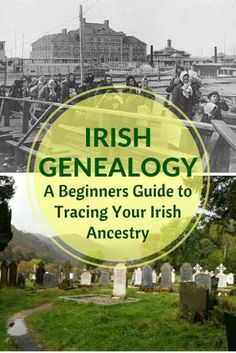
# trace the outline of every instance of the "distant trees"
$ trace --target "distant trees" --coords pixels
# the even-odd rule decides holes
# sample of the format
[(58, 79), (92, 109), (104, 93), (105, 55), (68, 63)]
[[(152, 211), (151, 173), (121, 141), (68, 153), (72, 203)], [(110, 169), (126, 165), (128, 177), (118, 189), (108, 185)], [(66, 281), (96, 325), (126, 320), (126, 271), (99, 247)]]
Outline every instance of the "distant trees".
[[(192, 233), (187, 240), (165, 259), (169, 261), (177, 268), (184, 262), (187, 261), (193, 264), (199, 263), (208, 270), (214, 270), (222, 261), (229, 271), (236, 272), (236, 186), (236, 177), (230, 176), (218, 176), (216, 177), (211, 177), (210, 190), (205, 212), (199, 225)], [(202, 203), (204, 199), (204, 195), (202, 196)], [(204, 182), (206, 188), (206, 179)]]
[(4, 176), (0, 176), (0, 251), (3, 251), (9, 242), (12, 238), (13, 234), (11, 230), (11, 211), (8, 203), (9, 201), (13, 196), (15, 192), (14, 185), (14, 181), (12, 177)]

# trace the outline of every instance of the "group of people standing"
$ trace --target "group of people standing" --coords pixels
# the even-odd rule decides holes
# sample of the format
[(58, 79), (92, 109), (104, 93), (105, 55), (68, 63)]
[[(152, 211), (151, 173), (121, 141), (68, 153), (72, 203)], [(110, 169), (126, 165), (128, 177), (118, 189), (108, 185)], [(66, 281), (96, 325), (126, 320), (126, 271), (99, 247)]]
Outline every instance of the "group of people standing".
[[(31, 110), (32, 123), (41, 116), (47, 107), (42, 101), (64, 103), (81, 93), (91, 91), (86, 96), (109, 92), (109, 87), (113, 88), (113, 93), (115, 88), (112, 81), (112, 76), (108, 74), (99, 82), (95, 82), (93, 73), (88, 73), (85, 78), (83, 84), (77, 84), (75, 73), (69, 73), (64, 80), (59, 80), (49, 79), (48, 82), (44, 76), (39, 77), (39, 79), (34, 78), (28, 79), (25, 77), (20, 80), (16, 80), (10, 89), (8, 96), (16, 98), (28, 98), (39, 101), (34, 103)], [(221, 99), (219, 93), (215, 91), (211, 92), (208, 96), (209, 102), (202, 99), (200, 89), (202, 84), (201, 79), (196, 72), (181, 67), (177, 67), (175, 76), (170, 82), (166, 90), (167, 94), (166, 98), (171, 100), (174, 105), (187, 115), (190, 119), (194, 119), (196, 107), (203, 103), (202, 121), (207, 122), (212, 118), (222, 119), (221, 110), (227, 111), (229, 108), (226, 102)], [(143, 77), (139, 85), (133, 76), (126, 76), (126, 88), (122, 92), (137, 94), (147, 97), (155, 101), (155, 97), (149, 87), (149, 81), (147, 77)], [(12, 101), (10, 109), (16, 111), (21, 111), (21, 104), (16, 101)], [(0, 94), (2, 96), (6, 95), (6, 90), (1, 85)], [(99, 89), (106, 86), (106, 89)], [(145, 91), (139, 89), (141, 88), (145, 89)]]
[(226, 102), (222, 99), (217, 91), (210, 92), (207, 97), (209, 101), (201, 97), (200, 89), (202, 85), (201, 79), (195, 71), (189, 70), (185, 70), (184, 68), (178, 67), (176, 70), (176, 77), (172, 79), (169, 85), (166, 89), (167, 95), (168, 100), (171, 94), (171, 99), (172, 103), (189, 117), (189, 119), (193, 120), (197, 109), (201, 104), (202, 108), (202, 114), (201, 122), (209, 122), (212, 118), (220, 120), (222, 119), (222, 115), (221, 110), (228, 111), (229, 107)]

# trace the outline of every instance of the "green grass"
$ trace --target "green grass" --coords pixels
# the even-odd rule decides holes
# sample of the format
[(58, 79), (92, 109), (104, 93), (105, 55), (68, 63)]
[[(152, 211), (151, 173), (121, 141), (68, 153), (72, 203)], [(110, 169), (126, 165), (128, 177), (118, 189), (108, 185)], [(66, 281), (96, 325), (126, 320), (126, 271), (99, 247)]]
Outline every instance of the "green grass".
[(178, 351), (227, 350), (224, 326), (220, 323), (209, 321), (203, 324), (195, 324), (179, 319), (178, 310), (178, 294), (155, 294), (151, 293), (137, 294), (135, 289), (129, 289), (129, 296), (140, 298), (140, 302), (127, 304), (119, 304), (111, 306), (98, 305), (91, 303), (82, 303), (68, 302), (57, 300), (59, 295), (67, 295), (89, 293), (111, 294), (111, 289), (96, 288), (92, 290), (83, 290), (79, 289), (71, 291), (52, 290), (38, 293), (13, 290), (0, 290), (1, 319), (0, 324), (0, 350), (13, 350), (13, 346), (5, 341), (7, 337), (5, 329), (7, 318), (16, 312), (50, 301), (54, 303), (52, 308), (33, 314), (26, 319), (35, 338), (36, 342), (47, 346), (49, 350), (80, 350), (95, 351), (102, 350), (116, 351), (120, 350), (131, 351), (144, 351), (173, 350)]

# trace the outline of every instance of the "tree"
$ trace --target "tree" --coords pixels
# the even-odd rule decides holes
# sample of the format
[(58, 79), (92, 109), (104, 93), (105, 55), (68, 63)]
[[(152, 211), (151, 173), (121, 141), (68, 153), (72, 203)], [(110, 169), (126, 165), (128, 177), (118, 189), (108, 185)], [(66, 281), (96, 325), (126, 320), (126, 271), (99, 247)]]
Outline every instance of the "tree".
[(11, 228), (11, 210), (8, 203), (9, 201), (13, 196), (15, 192), (14, 183), (14, 181), (12, 177), (2, 176), (0, 176), (0, 251), (3, 251), (9, 242), (12, 238), (13, 234)]

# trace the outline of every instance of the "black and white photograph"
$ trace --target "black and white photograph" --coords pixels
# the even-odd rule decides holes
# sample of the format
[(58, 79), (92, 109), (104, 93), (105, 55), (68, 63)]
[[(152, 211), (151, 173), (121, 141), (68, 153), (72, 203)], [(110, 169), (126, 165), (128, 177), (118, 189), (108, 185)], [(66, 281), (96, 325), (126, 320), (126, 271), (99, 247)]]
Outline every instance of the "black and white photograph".
[(234, 35), (236, 26), (234, 14), (236, 9), (236, 3), (232, 0), (205, 0), (175, 1), (171, 0), (125, 1), (112, 0), (82, 1), (73, 0), (7, 1), (1, 0), (0, 73), (0, 172), (24, 172), (32, 143), (40, 127), (53, 110), (72, 97), (83, 92), (103, 86), (134, 86), (136, 94), (140, 94), (139, 88), (144, 88), (158, 94), (182, 111), (193, 123), (201, 137), (208, 153), (211, 173), (232, 173), (236, 171), (236, 137), (235, 133), (236, 101), (236, 47)]

